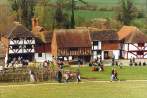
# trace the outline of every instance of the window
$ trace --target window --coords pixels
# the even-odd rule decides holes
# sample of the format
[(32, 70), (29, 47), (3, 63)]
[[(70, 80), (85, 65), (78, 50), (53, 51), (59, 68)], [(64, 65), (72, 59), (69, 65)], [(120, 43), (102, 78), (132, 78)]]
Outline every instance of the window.
[(78, 48), (70, 48), (70, 51), (78, 51)]
[(19, 40), (19, 38), (13, 38), (13, 40)]
[(145, 53), (142, 51), (137, 51), (137, 55), (143, 55)]
[(19, 45), (13, 45), (12, 48), (15, 49), (19, 49)]
[(38, 57), (42, 57), (42, 53), (38, 53)]
[(93, 45), (98, 45), (99, 42), (97, 41), (93, 41)]
[(32, 37), (27, 37), (26, 40), (32, 40)]
[(26, 45), (27, 50), (28, 49), (32, 49), (32, 45)]
[(138, 47), (144, 47), (144, 43), (138, 43)]
[(97, 53), (97, 55), (101, 55), (101, 50), (98, 50)]

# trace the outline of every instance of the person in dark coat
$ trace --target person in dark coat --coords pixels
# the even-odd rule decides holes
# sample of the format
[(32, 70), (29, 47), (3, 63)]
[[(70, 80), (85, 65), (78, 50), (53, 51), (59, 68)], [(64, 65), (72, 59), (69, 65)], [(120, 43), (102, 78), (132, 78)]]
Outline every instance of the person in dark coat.
[(63, 82), (62, 81), (62, 72), (59, 70), (57, 74), (57, 78), (59, 83)]

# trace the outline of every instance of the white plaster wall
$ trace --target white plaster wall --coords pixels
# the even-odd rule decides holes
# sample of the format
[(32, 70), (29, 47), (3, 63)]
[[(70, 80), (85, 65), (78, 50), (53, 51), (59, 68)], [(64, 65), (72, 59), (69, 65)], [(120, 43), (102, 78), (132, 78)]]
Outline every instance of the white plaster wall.
[[(101, 50), (101, 42), (98, 42), (98, 45), (93, 45), (92, 50)], [(93, 42), (92, 41), (92, 43), (93, 43)]]
[(128, 50), (128, 44), (124, 44), (123, 46), (123, 50)]
[(112, 50), (113, 54), (115, 57), (115, 59), (119, 59), (120, 53), (120, 51), (118, 50)]
[[(15, 45), (13, 44), (17, 42), (15, 39), (14, 42), (11, 40), (10, 41), (10, 45)], [(19, 40), (21, 41), (18, 41), (18, 44), (23, 44), (23, 40)]]
[(42, 57), (38, 57), (38, 53), (35, 53), (35, 58), (36, 62), (44, 62), (46, 60), (52, 61), (52, 55), (49, 53), (42, 53)]
[[(35, 49), (31, 49), (33, 50), (29, 49), (28, 50), (32, 52), (30, 53), (34, 53), (35, 51)], [(23, 53), (27, 53), (29, 52), (25, 49), (24, 48)]]
[(145, 58), (147, 58), (147, 54), (147, 52), (143, 53), (146, 54), (144, 57)]
[(101, 54), (102, 60), (104, 60), (104, 52), (103, 50)]
[(92, 55), (92, 59), (97, 59), (97, 57), (100, 58), (100, 57), (102, 54), (102, 53), (98, 55), (97, 52), (98, 51), (93, 51)]
[[(134, 44), (134, 45), (131, 44), (129, 44), (129, 51), (131, 51), (131, 50), (138, 50), (137, 47), (135, 47), (135, 46), (138, 46), (138, 44)], [(124, 48), (123, 48), (125, 51), (128, 51), (128, 44), (124, 44)], [(134, 45), (136, 45), (134, 46)]]
[(131, 44), (129, 44), (129, 50), (138, 50), (137, 47), (134, 47), (139, 45), (135, 44), (134, 45), (136, 46), (134, 46)]
[[(133, 58), (138, 58), (136, 56), (131, 53), (128, 53), (128, 59)], [(136, 54), (135, 52), (134, 54)], [(126, 56), (126, 58), (127, 58), (127, 57)]]
[(147, 43), (145, 43), (145, 47), (146, 45), (145, 50), (147, 50)]
[[(28, 44), (29, 43), (25, 40), (24, 39), (24, 44)], [(31, 44), (35, 44), (35, 40), (32, 40)]]
[(98, 45), (99, 50), (101, 50), (101, 45), (102, 45), (100, 41), (99, 43), (99, 47)]

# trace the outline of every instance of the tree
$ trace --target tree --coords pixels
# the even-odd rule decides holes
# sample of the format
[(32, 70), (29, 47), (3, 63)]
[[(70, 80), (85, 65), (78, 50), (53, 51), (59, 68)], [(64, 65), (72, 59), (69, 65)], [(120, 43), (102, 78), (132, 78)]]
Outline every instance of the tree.
[(39, 21), (40, 25), (41, 25), (46, 28), (48, 29), (52, 29), (53, 17), (53, 12), (50, 6), (49, 5), (49, 1), (51, 0), (41, 0), (41, 2), (38, 2), (35, 7), (35, 17), (39, 18)]
[(8, 5), (0, 5), (0, 22), (1, 20), (0, 25), (0, 37), (6, 35), (8, 28), (13, 22), (15, 18), (15, 14), (11, 12), (10, 7), (9, 9)]
[(118, 20), (124, 25), (130, 25), (131, 21), (136, 18), (137, 18), (137, 11), (138, 13), (137, 9), (134, 4), (132, 0), (121, 0), (120, 2), (120, 6), (117, 11), (117, 20)]
[(63, 1), (65, 0), (57, 0), (56, 4), (57, 6), (57, 7), (54, 14), (54, 23), (53, 23), (56, 28), (66, 28), (66, 29), (70, 28), (70, 21), (68, 12), (65, 11), (64, 7), (66, 6), (66, 2)]
[(13, 11), (15, 11), (17, 15), (17, 19), (16, 20), (18, 21), (30, 29), (31, 29), (31, 20), (34, 15), (34, 8), (36, 4), (36, 1), (38, 0), (9, 0), (10, 4), (11, 2), (11, 7)]
[(76, 2), (78, 1), (87, 5), (87, 2), (86, 2), (82, 0), (57, 0), (57, 6), (58, 6), (55, 13), (55, 17), (56, 23), (58, 26), (58, 27), (65, 28), (70, 28), (74, 29), (76, 24), (75, 19), (75, 15), (74, 11), (76, 7)]

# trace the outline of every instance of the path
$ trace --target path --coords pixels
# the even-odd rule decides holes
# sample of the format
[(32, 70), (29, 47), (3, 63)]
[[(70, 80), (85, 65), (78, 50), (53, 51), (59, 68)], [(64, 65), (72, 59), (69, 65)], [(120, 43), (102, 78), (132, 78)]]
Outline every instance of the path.
[[(7, 85), (0, 85), (0, 88), (7, 87), (11, 88), (16, 87), (22, 87), (33, 86), (37, 86), (50, 85), (61, 85), (66, 84), (64, 85), (71, 84), (79, 84), (76, 82), (71, 82), (67, 83), (42, 83), (34, 84), (36, 83), (32, 84), (21, 84)], [(93, 81), (85, 80), (87, 81), (80, 82), (80, 84), (83, 83), (112, 83), (109, 81)], [(147, 80), (125, 80), (123, 81), (112, 81), (115, 82), (147, 82)]]

